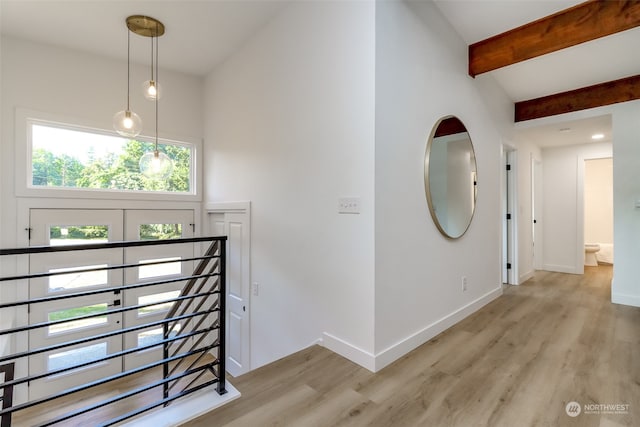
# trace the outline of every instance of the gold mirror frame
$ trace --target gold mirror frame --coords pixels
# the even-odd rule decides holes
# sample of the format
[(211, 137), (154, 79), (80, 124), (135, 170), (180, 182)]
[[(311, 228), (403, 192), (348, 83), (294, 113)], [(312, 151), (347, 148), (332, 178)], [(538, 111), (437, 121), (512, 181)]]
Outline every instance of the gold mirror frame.
[[(477, 165), (474, 148), (471, 138), (467, 129), (463, 122), (455, 116), (449, 115), (438, 120), (433, 127), (427, 143), (425, 155), (424, 178), (426, 198), (428, 203), (430, 213), (434, 223), (442, 235), (451, 240), (459, 239), (466, 233), (470, 226), (475, 213), (477, 197)], [(439, 217), (437, 209), (435, 205), (433, 189), (435, 179), (429, 175), (433, 169), (431, 162), (435, 160), (433, 157), (433, 148), (435, 138), (458, 135), (466, 132), (468, 143), (469, 168), (460, 172), (464, 183), (464, 174), (469, 174), (466, 178), (468, 178), (470, 192), (465, 196), (464, 194), (457, 196), (462, 200), (467, 197), (471, 208), (464, 218), (464, 224), (461, 219), (459, 225), (455, 228), (443, 223), (445, 218)], [(449, 159), (447, 158), (443, 167), (449, 175)], [(445, 203), (450, 203), (449, 196), (447, 193)], [(455, 142), (464, 143), (465, 137)], [(462, 215), (456, 215), (457, 218)], [(448, 205), (444, 207), (448, 209)]]

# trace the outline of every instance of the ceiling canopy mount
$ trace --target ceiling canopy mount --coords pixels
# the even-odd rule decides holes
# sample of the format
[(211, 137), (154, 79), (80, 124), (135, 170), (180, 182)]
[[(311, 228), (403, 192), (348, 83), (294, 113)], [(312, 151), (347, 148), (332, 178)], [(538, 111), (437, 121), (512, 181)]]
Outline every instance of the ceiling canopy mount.
[(163, 23), (154, 18), (142, 15), (132, 15), (127, 18), (126, 21), (127, 26), (130, 31), (141, 36), (150, 37), (157, 37), (162, 36), (165, 32), (165, 28)]

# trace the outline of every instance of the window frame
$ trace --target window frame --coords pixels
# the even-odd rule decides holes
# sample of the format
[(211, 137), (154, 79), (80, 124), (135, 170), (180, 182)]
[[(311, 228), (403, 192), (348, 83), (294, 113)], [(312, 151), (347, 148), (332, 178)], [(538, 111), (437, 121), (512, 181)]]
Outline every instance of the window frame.
[[(191, 149), (191, 161), (190, 192), (147, 191), (131, 190), (33, 186), (32, 171), (32, 125), (38, 125), (109, 136), (119, 136), (113, 131), (106, 130), (98, 126), (76, 119), (23, 109), (17, 109), (16, 114), (15, 184), (17, 197), (38, 197), (80, 199), (84, 199), (170, 201), (191, 201), (198, 202), (202, 200), (201, 189), (201, 142), (190, 138), (181, 137), (175, 138), (159, 137), (157, 143), (184, 146)], [(140, 135), (134, 139), (142, 142), (155, 143), (155, 137)]]

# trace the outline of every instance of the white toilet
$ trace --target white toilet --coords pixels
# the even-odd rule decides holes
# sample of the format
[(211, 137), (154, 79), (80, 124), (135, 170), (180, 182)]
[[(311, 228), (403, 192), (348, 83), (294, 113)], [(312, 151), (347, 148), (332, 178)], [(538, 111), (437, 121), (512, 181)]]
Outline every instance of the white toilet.
[(585, 244), (585, 260), (584, 265), (587, 266), (598, 266), (598, 262), (596, 258), (596, 253), (601, 250), (600, 249), (600, 245), (598, 244)]

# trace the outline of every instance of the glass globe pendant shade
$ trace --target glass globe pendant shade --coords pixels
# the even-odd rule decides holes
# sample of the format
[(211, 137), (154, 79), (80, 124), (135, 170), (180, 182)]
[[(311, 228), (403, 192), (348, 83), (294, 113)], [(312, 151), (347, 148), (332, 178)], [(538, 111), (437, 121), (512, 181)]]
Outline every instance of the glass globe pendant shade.
[(152, 80), (148, 80), (143, 82), (142, 86), (143, 90), (143, 94), (146, 99), (151, 101), (155, 101), (156, 99), (160, 99), (162, 95), (161, 86), (157, 81)]
[(113, 118), (113, 126), (117, 133), (125, 137), (132, 138), (136, 137), (141, 133), (142, 129), (142, 121), (136, 113), (129, 110), (124, 110), (116, 113)]
[(140, 171), (143, 175), (151, 179), (162, 180), (168, 179), (173, 170), (173, 161), (164, 153), (157, 150), (145, 153), (141, 158), (139, 163)]

